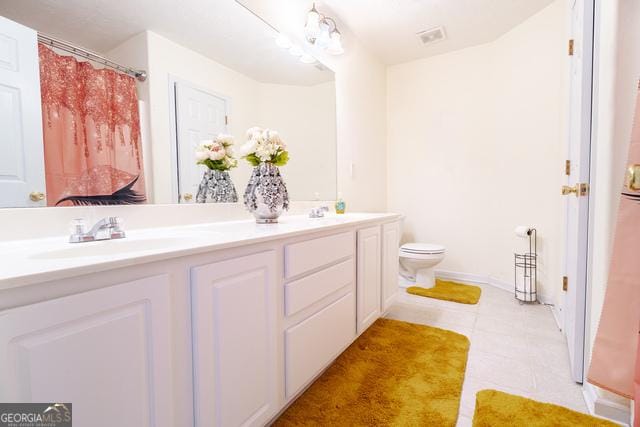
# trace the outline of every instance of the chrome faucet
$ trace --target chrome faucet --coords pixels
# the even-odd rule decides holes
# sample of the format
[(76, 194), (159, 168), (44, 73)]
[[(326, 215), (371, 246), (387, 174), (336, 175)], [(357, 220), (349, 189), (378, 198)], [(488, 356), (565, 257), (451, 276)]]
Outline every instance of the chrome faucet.
[(123, 229), (122, 231), (122, 220), (118, 217), (105, 217), (97, 222), (88, 232), (85, 231), (86, 225), (84, 219), (77, 219), (72, 222), (72, 231), (69, 240), (70, 243), (78, 243), (102, 240), (120, 239), (127, 237)]
[(312, 208), (309, 214), (309, 218), (320, 218), (324, 217), (324, 212), (328, 212), (329, 208), (326, 206), (321, 206), (316, 208)]

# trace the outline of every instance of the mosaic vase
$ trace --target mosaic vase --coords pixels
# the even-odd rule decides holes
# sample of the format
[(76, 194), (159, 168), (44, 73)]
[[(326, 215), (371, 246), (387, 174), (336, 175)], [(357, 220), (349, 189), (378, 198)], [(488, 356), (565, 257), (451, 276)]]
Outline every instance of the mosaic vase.
[(254, 169), (244, 194), (244, 203), (247, 209), (254, 215), (257, 223), (265, 224), (278, 222), (278, 218), (284, 210), (288, 209), (289, 203), (289, 199), (287, 189), (278, 167), (270, 163), (262, 163), (254, 168)]
[(204, 174), (197, 193), (196, 198), (196, 203), (236, 203), (238, 199), (237, 193), (228, 171), (211, 170), (207, 169)]

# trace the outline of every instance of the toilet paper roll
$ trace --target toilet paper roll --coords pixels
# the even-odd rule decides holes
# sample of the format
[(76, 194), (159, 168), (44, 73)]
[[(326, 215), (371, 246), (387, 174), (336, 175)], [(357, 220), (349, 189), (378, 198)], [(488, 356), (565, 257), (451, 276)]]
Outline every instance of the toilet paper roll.
[(531, 227), (527, 226), (517, 226), (514, 231), (517, 236), (520, 237), (528, 237), (531, 229)]

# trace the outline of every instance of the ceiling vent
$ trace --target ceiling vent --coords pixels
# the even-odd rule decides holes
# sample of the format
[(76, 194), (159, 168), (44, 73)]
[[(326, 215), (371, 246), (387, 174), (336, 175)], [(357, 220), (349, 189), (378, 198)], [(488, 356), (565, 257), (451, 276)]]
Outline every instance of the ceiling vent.
[(444, 29), (445, 28), (441, 26), (439, 27), (419, 32), (417, 34), (423, 44), (430, 44), (444, 40), (446, 36)]

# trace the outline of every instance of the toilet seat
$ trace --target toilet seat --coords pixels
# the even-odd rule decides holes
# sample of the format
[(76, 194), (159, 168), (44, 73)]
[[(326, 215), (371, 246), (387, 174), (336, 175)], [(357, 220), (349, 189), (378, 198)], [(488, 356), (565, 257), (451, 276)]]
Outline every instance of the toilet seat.
[(441, 245), (425, 243), (408, 243), (401, 246), (400, 251), (402, 253), (408, 254), (423, 255), (432, 255), (443, 254), (445, 251), (445, 247)]

